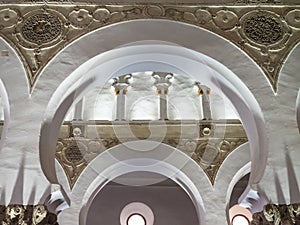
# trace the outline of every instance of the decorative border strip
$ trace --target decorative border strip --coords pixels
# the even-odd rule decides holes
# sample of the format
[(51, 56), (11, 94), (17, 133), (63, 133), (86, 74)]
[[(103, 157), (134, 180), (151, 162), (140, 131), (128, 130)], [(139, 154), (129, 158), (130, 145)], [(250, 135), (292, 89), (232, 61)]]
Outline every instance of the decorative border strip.
[[(181, 137), (180, 129), (176, 129), (176, 124), (169, 121), (167, 126), (168, 134), (162, 141), (162, 143), (169, 145), (180, 150), (197, 163), (203, 170), (213, 186), (219, 169), (219, 168), (230, 153), (240, 146), (248, 141), (247, 137), (240, 123), (219, 123), (199, 121), (199, 129), (200, 137), (196, 138)], [(58, 139), (56, 150), (56, 158), (64, 170), (69, 182), (70, 188), (72, 189), (78, 178), (83, 171), (93, 159), (103, 152), (124, 142), (134, 141), (129, 138), (123, 137), (121, 141), (115, 133), (111, 133), (112, 129), (112, 125), (107, 124), (85, 125), (81, 123), (77, 126), (76, 124), (70, 125), (67, 129), (64, 124), (62, 130), (69, 130), (69, 134), (65, 134)], [(99, 134), (107, 134), (98, 139), (87, 137), (85, 134), (87, 129), (97, 130)], [(141, 122), (135, 125), (129, 123), (130, 129), (148, 129), (148, 122), (144, 123)], [(147, 132), (141, 131), (137, 134), (137, 138), (142, 140), (148, 138)], [(211, 130), (206, 136), (205, 128)], [(222, 137), (220, 137), (220, 130), (222, 130)], [(185, 124), (185, 129), (187, 129), (188, 124)], [(77, 136), (76, 133), (80, 133), (81, 136)], [(178, 128), (182, 124), (177, 124)], [(195, 127), (194, 124), (190, 126)]]

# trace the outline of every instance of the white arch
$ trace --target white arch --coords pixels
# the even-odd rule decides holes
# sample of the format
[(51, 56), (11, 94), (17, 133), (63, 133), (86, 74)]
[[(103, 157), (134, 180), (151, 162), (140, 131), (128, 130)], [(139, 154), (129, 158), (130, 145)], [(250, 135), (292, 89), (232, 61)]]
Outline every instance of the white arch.
[[(79, 70), (74, 72), (70, 77), (74, 82), (74, 76), (81, 83), (76, 89), (74, 87), (58, 108), (50, 102), (48, 108), (57, 108), (55, 115), (46, 122), (42, 130), (41, 137), (40, 150), (42, 165), (48, 167), (44, 172), (52, 182), (57, 182), (54, 172), (54, 150), (52, 150), (53, 163), (49, 165), (49, 157), (44, 158), (44, 153), (49, 151), (55, 144), (56, 137), (58, 130), (67, 110), (74, 102), (78, 101), (85, 91), (89, 90), (95, 85), (103, 84), (114, 75), (118, 73), (119, 68), (123, 68), (123, 72), (129, 73), (134, 71), (125, 68), (135, 68), (129, 66), (137, 63), (150, 62), (151, 68), (149, 68), (147, 63), (144, 64), (146, 70), (151, 70), (152, 66), (156, 63), (156, 68), (163, 72), (165, 68), (160, 65), (168, 65), (172, 68), (180, 68), (184, 73), (184, 75), (203, 81), (220, 95), (225, 95), (232, 103), (238, 112), (249, 139), (252, 165), (251, 172), (250, 184), (258, 183), (262, 177), (266, 163), (268, 147), (264, 125), (263, 115), (257, 102), (254, 97), (244, 84), (229, 70), (221, 64), (210, 58), (197, 52), (177, 46), (151, 45), (140, 45), (116, 49), (96, 57), (92, 61), (82, 65)], [(62, 88), (68, 83), (68, 79), (62, 83)], [(58, 88), (57, 93), (62, 93), (61, 88)], [(202, 74), (199, 74), (199, 68), (202, 68)], [(85, 75), (83, 79), (79, 80), (83, 73)], [(49, 146), (49, 150), (45, 150), (45, 146)], [(54, 94), (53, 99), (59, 97)], [(173, 72), (174, 69), (166, 72)], [(43, 139), (47, 136), (47, 141)], [(48, 173), (52, 170), (52, 174)]]
[(7, 136), (8, 129), (10, 118), (10, 108), (9, 101), (6, 89), (2, 81), (2, 79), (0, 79), (0, 95), (3, 109), (4, 117), (4, 122), (1, 134), (0, 145), (0, 150), (1, 150), (5, 140)]
[[(174, 148), (164, 144), (151, 141), (136, 141), (126, 143), (127, 146), (121, 145), (116, 146), (106, 151), (98, 156), (91, 162), (83, 173), (79, 178), (78, 182), (74, 187), (72, 195), (82, 196), (82, 200), (73, 202), (72, 208), (76, 215), (80, 209), (80, 225), (84, 225), (85, 223), (88, 210), (94, 198), (105, 185), (110, 181), (120, 176), (131, 172), (142, 171), (157, 173), (171, 179), (184, 189), (194, 203), (200, 224), (205, 224), (205, 219), (204, 206), (199, 187), (195, 186), (193, 179), (190, 175), (185, 173), (186, 168), (190, 166), (202, 177), (202, 187), (207, 190), (210, 186), (208, 180), (204, 181), (205, 177), (203, 172), (196, 163), (180, 151)], [(142, 145), (153, 150), (147, 151), (139, 151), (138, 156), (129, 149), (128, 146), (138, 150)], [(93, 171), (94, 176), (93, 177), (89, 171)], [(121, 158), (116, 159), (116, 155)]]
[[(20, 58), (16, 51), (12, 47), (4, 38), (0, 37), (0, 47), (1, 51), (6, 51), (6, 55), (0, 56), (0, 70), (1, 68), (0, 77), (0, 95), (2, 99), (3, 108), (4, 116), (4, 124), (3, 129), (1, 134), (0, 147), (0, 151), (4, 144), (4, 140), (9, 141), (12, 139), (8, 137), (8, 129), (10, 125), (10, 115), (12, 110), (10, 103), (21, 96), (25, 97), (25, 101), (29, 95), (29, 88), (25, 70)], [(17, 132), (12, 131), (16, 133), (10, 134), (11, 138), (15, 136)]]

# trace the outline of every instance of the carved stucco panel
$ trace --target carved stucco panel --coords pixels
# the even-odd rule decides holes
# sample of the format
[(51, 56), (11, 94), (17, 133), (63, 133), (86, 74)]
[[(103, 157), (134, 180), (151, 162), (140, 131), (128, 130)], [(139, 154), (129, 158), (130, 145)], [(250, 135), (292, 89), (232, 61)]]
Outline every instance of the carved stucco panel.
[(89, 5), (55, 4), (17, 4), (13, 5), (5, 4), (0, 5), (0, 35), (10, 42), (20, 55), (26, 68), (31, 90), (41, 71), (50, 60), (65, 46), (84, 34), (101, 27), (122, 21), (145, 18), (174, 20), (192, 24), (205, 28), (226, 38), (243, 50), (261, 67), (276, 92), (278, 76), (285, 59), (291, 50), (300, 41), (300, 22), (299, 18), (300, 6), (283, 6), (260, 5), (255, 7), (247, 5), (228, 6), (190, 5), (162, 5), (158, 4), (152, 5), (145, 4), (119, 5)]
[[(199, 124), (200, 133), (203, 133), (203, 129), (210, 127), (211, 132), (207, 135), (202, 135), (198, 138), (183, 138), (178, 136), (178, 133), (172, 133), (172, 128), (168, 127), (170, 133), (165, 136), (163, 140), (153, 138), (152, 141), (160, 141), (165, 144), (169, 145), (181, 151), (196, 162), (203, 170), (213, 186), (220, 167), (229, 154), (239, 147), (241, 145), (247, 142), (248, 140), (241, 124), (230, 126), (230, 124), (211, 124), (203, 122)], [(127, 142), (133, 141), (136, 139), (125, 138), (119, 139), (115, 133), (108, 133), (97, 139), (84, 136), (82, 132), (80, 136), (75, 136), (71, 133), (58, 139), (56, 150), (56, 158), (64, 170), (69, 182), (70, 187), (73, 188), (73, 187), (81, 173), (94, 158), (103, 152), (117, 145)], [(220, 136), (215, 134), (214, 130), (224, 129), (223, 126), (227, 126), (225, 134)], [(143, 140), (147, 139), (148, 137), (146, 132), (138, 132), (138, 139)], [(97, 124), (99, 131), (103, 132), (112, 125), (100, 128), (104, 125)], [(147, 127), (147, 123), (138, 125), (140, 127)], [(131, 129), (134, 129), (135, 125), (131, 124)]]

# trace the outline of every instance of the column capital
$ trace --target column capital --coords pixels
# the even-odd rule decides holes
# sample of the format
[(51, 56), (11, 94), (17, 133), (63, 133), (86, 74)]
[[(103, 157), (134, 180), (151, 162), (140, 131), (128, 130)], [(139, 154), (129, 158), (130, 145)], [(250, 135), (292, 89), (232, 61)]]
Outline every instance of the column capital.
[(173, 76), (173, 74), (172, 73), (158, 72), (154, 72), (152, 75), (152, 76), (155, 80), (154, 84), (156, 87), (158, 91), (158, 94), (160, 94), (163, 89), (165, 94), (166, 92), (166, 91), (171, 84), (172, 84), (170, 80)]
[(196, 85), (198, 88), (198, 95), (207, 94), (209, 95), (211, 93), (211, 89), (205, 85), (200, 83), (201, 82), (196, 81), (195, 83), (195, 87)]
[(118, 95), (122, 89), (124, 95), (127, 91), (127, 87), (130, 86), (129, 80), (133, 77), (132, 76), (131, 74), (125, 74), (127, 75), (118, 76), (120, 77), (113, 78), (113, 82), (112, 85), (115, 89), (115, 94)]

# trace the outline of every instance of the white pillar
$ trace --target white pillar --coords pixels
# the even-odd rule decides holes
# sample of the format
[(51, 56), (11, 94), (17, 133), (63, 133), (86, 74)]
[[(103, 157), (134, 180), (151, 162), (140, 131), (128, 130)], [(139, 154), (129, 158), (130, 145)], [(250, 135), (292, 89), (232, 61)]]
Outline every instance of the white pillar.
[(127, 74), (116, 78), (114, 78), (114, 81), (112, 85), (115, 89), (115, 94), (117, 95), (116, 110), (116, 120), (125, 120), (126, 118), (126, 99), (127, 89), (130, 84), (129, 85), (129, 80), (132, 76), (131, 74)]
[(74, 115), (73, 120), (78, 120), (76, 121), (81, 120), (83, 119), (83, 99), (81, 99), (75, 106)]
[(203, 85), (199, 82), (195, 82), (195, 84), (198, 88), (198, 95), (202, 97), (202, 103), (203, 119), (206, 120), (211, 120), (212, 118), (211, 108), (210, 103), (210, 96), (211, 89), (204, 85)]
[(167, 101), (168, 89), (171, 84), (170, 80), (173, 76), (173, 74), (169, 73), (158, 72), (154, 72), (152, 76), (155, 80), (154, 86), (155, 85), (157, 89), (157, 93), (159, 96), (159, 119), (162, 120), (167, 120), (168, 118), (167, 111), (168, 113), (168, 106), (167, 108), (168, 103)]

